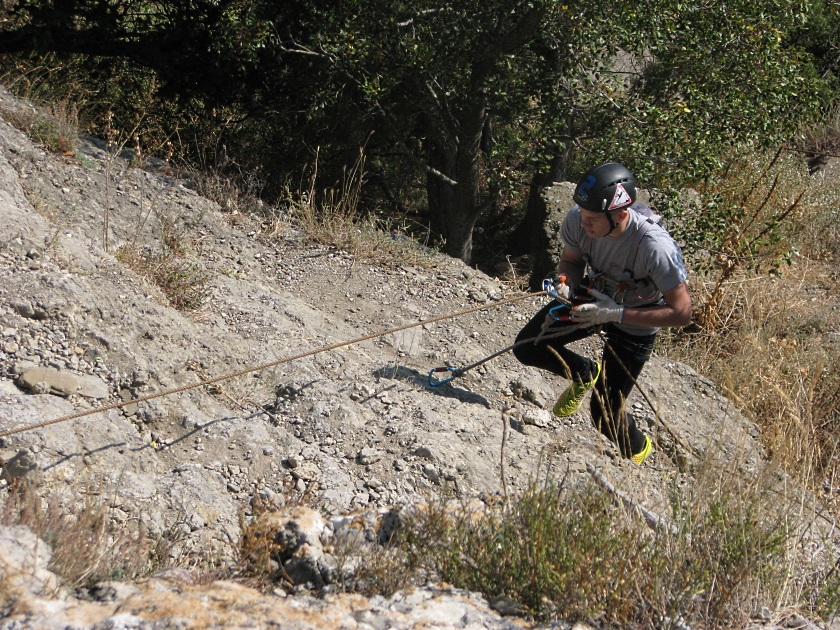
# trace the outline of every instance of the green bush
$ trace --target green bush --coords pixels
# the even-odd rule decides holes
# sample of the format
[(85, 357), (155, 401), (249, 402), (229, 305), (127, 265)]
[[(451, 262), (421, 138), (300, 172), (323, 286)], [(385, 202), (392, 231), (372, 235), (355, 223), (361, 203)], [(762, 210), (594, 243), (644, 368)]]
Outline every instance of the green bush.
[[(734, 627), (764, 602), (773, 602), (788, 586), (791, 557), (797, 538), (785, 525), (784, 508), (769, 508), (766, 492), (728, 488), (725, 492), (698, 484), (694, 489), (675, 498), (669, 525), (653, 531), (608, 493), (589, 483), (577, 487), (550, 485), (532, 487), (505, 506), (477, 508), (465, 505), (454, 511), (446, 504), (436, 504), (419, 513), (398, 543), (413, 555), (413, 562), (458, 587), (482, 592), (489, 600), (503, 595), (515, 602), (525, 614), (543, 620), (562, 618), (571, 621), (598, 618), (621, 627), (665, 626), (679, 618), (713, 627)], [(836, 586), (821, 568), (817, 599), (836, 602)]]

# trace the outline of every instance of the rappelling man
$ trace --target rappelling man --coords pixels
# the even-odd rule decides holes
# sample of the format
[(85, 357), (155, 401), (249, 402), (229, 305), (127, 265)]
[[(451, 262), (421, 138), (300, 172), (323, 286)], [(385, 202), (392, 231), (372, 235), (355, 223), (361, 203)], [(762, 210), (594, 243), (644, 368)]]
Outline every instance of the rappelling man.
[[(639, 429), (632, 414), (626, 410), (626, 400), (652, 352), (658, 331), (665, 327), (681, 327), (690, 323), (692, 303), (686, 284), (687, 274), (679, 246), (648, 207), (636, 203), (637, 185), (634, 175), (623, 165), (611, 162), (595, 166), (580, 179), (573, 194), (574, 205), (562, 222), (561, 237), (564, 245), (555, 279), (549, 279), (545, 285), (555, 300), (539, 311), (519, 333), (513, 353), (521, 363), (545, 370), (572, 381), (553, 407), (554, 415), (565, 418), (579, 410), (587, 393), (594, 389), (590, 402), (590, 411), (594, 425), (617, 446), (622, 456), (641, 466), (652, 450), (651, 438)], [(600, 360), (589, 359), (570, 349), (567, 345), (598, 333), (604, 333), (604, 348)], [(537, 339), (536, 343), (518, 343), (531, 338)]]

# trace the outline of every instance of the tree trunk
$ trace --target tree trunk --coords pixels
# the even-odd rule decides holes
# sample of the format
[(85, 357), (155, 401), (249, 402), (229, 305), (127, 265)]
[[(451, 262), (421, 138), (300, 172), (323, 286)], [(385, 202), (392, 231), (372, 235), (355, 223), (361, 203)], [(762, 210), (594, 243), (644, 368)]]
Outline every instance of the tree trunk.
[(434, 145), (429, 152), (430, 165), (457, 182), (454, 186), (431, 174), (427, 179), (427, 196), (434, 229), (438, 231), (444, 240), (443, 251), (470, 264), (472, 257), (472, 238), (474, 226), (484, 207), (481, 198), (481, 143), (486, 117), (486, 98), (481, 94), (458, 115), (457, 137), (454, 133), (445, 146)]

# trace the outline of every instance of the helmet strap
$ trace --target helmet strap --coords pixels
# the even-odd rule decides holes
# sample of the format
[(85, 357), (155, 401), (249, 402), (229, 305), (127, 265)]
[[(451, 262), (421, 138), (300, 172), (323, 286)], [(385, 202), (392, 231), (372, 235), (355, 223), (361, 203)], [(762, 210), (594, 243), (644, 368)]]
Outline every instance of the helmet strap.
[(612, 213), (608, 211), (606, 214), (610, 227), (610, 231), (606, 234), (610, 234), (618, 227), (614, 220), (613, 221)]

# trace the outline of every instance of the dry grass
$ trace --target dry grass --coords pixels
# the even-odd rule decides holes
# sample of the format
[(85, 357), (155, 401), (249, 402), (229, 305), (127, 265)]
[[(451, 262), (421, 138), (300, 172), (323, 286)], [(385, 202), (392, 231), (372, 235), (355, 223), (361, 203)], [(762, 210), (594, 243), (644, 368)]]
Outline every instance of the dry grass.
[(285, 218), (278, 218), (273, 230), (277, 235), (286, 232), (291, 224), (299, 228), (310, 240), (342, 249), (364, 261), (387, 266), (402, 264), (428, 267), (431, 263), (430, 251), (407, 236), (402, 228), (372, 216), (364, 216), (360, 210), (361, 193), (365, 178), (365, 163), (364, 154), (361, 150), (357, 161), (349, 168), (345, 169), (343, 180), (337, 188), (320, 191), (316, 190), (317, 170), (317, 158), (307, 184), (301, 187), (298, 193), (289, 193), (289, 208)]
[(46, 150), (63, 155), (74, 155), (76, 143), (82, 124), (80, 120), (80, 105), (83, 101), (72, 81), (55, 83), (55, 77), (66, 69), (61, 69), (61, 64), (52, 59), (56, 67), (52, 67), (48, 64), (38, 64), (30, 66), (25, 64), (10, 69), (6, 68), (0, 82), (18, 96), (20, 100), (5, 103), (1, 114), (5, 120), (25, 133), (34, 142), (43, 146)]
[(146, 533), (142, 528), (118, 523), (113, 519), (107, 500), (98, 490), (89, 488), (72, 494), (64, 494), (54, 491), (45, 493), (37, 491), (28, 483), (19, 482), (10, 490), (0, 511), (0, 522), (6, 525), (24, 524), (51, 547), (53, 553), (48, 569), (63, 579), (66, 584), (76, 589), (86, 589), (104, 580), (130, 580), (149, 574), (162, 567), (167, 558), (166, 546)]
[(195, 311), (202, 307), (209, 294), (208, 282), (210, 278), (199, 258), (190, 255), (191, 244), (188, 234), (173, 221), (165, 216), (160, 216), (161, 232), (161, 241), (158, 248), (129, 243), (121, 247), (116, 254), (117, 259), (140, 275), (146, 278), (163, 292), (171, 306), (182, 311)]
[(34, 142), (41, 145), (50, 152), (68, 156), (74, 155), (80, 126), (77, 106), (69, 100), (63, 100), (36, 108), (18, 104), (13, 108), (3, 108), (2, 115), (5, 120), (22, 131)]
[[(680, 336), (668, 349), (671, 356), (691, 363), (697, 370), (713, 379), (764, 429), (766, 436), (785, 435), (791, 449), (813, 442), (806, 435), (815, 436), (820, 428), (837, 410), (840, 366), (834, 334), (840, 329), (840, 312), (829, 305), (840, 303), (840, 294), (833, 294), (824, 282), (830, 280), (829, 270), (824, 265), (804, 260), (781, 278), (758, 276), (734, 278), (724, 285), (725, 293), (718, 303), (718, 327), (700, 334)], [(711, 282), (694, 284), (693, 290), (701, 303), (711, 287)], [(773, 451), (784, 450), (783, 445), (772, 440), (767, 444)], [(790, 459), (801, 460), (803, 452), (793, 452)]]
[[(739, 200), (742, 210), (727, 228), (732, 232), (706, 274), (694, 274), (691, 281), (697, 324), (690, 332), (671, 332), (663, 335), (664, 351), (710, 378), (762, 429), (762, 442), (775, 459), (839, 513), (835, 490), (840, 484), (840, 351), (840, 287), (836, 267), (838, 256), (838, 189), (820, 176), (809, 177), (799, 162), (777, 156), (773, 168), (755, 169), (751, 177), (742, 165), (729, 171), (724, 187), (716, 191), (717, 199)], [(786, 252), (789, 264), (773, 265), (773, 261), (784, 260)]]
[[(836, 522), (840, 514), (840, 301), (837, 268), (837, 253), (836, 187), (822, 177), (809, 178), (800, 172), (764, 175), (770, 179), (752, 189), (774, 192), (754, 196), (759, 200), (745, 216), (755, 216), (753, 223), (760, 232), (771, 224), (780, 237), (753, 251), (737, 248), (753, 239), (738, 223), (729, 254), (776, 256), (784, 249), (797, 252), (788, 264), (777, 268), (769, 265), (727, 264), (692, 278), (691, 289), (695, 305), (708, 313), (693, 331), (672, 331), (663, 335), (663, 353), (688, 364), (717, 383), (721, 389), (761, 430), (761, 440), (775, 464), (813, 493), (817, 523)], [(808, 544), (800, 532), (787, 531), (783, 555), (776, 560), (785, 565), (788, 578), (776, 577), (772, 600), (777, 608), (788, 606), (830, 616), (840, 605), (840, 568), (836, 565), (837, 543), (826, 535), (809, 541), (826, 552), (818, 559), (808, 557)], [(779, 498), (777, 487), (765, 499), (772, 505), (797, 504), (794, 496)], [(801, 199), (795, 211), (788, 214), (783, 223), (773, 224), (772, 220), (785, 210), (793, 197)], [(790, 523), (804, 521), (792, 513)], [(778, 194), (782, 201), (764, 203)], [(764, 575), (762, 588), (772, 586)]]

